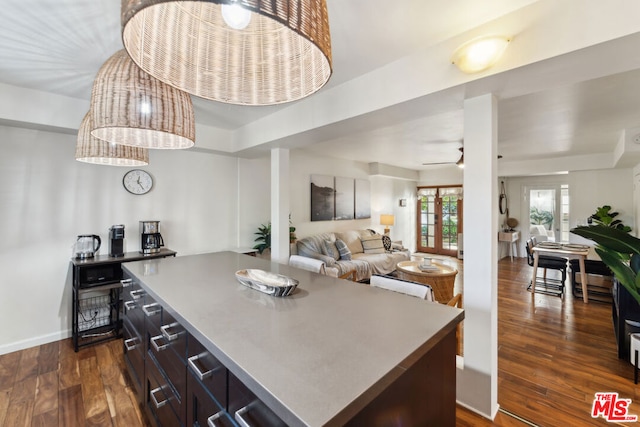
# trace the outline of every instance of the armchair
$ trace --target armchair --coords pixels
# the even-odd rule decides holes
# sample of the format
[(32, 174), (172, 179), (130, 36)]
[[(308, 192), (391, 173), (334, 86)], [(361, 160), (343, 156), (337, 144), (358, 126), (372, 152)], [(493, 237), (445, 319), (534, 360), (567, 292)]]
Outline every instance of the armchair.
[(544, 225), (540, 224), (531, 224), (529, 232), (530, 236), (535, 238), (537, 242), (550, 241), (555, 243), (555, 234), (553, 230), (547, 230)]

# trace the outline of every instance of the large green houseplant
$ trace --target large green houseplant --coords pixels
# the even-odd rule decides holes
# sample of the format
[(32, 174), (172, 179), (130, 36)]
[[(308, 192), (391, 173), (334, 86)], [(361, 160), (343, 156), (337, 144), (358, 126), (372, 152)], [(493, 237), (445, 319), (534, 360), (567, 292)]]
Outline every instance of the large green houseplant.
[(597, 244), (595, 250), (602, 260), (614, 274), (616, 278), (638, 302), (640, 305), (640, 239), (629, 234), (626, 230), (629, 227), (618, 228), (601, 224), (587, 226), (580, 226), (570, 230), (573, 233), (593, 241)]

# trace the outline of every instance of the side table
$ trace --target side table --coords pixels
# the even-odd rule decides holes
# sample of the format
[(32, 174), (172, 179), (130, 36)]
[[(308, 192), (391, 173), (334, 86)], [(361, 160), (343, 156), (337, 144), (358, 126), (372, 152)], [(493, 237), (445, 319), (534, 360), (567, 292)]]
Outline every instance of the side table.
[(498, 237), (499, 242), (509, 243), (509, 253), (512, 263), (513, 261), (514, 251), (517, 257), (517, 243), (520, 237), (520, 231), (506, 231), (504, 232), (499, 232)]
[(420, 262), (416, 261), (400, 261), (397, 265), (398, 278), (402, 279), (430, 285), (433, 290), (435, 299), (440, 303), (447, 304), (453, 297), (453, 293), (457, 269), (435, 261), (430, 264), (436, 268), (432, 271), (424, 271), (419, 268)]

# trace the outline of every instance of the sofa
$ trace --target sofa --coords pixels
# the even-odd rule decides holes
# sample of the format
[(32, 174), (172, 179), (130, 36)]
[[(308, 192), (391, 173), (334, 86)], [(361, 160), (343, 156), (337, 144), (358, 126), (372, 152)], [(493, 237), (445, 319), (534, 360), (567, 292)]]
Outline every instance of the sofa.
[(390, 239), (371, 230), (352, 230), (343, 232), (327, 232), (303, 238), (297, 241), (295, 248), (298, 255), (324, 261), (327, 274), (337, 277), (354, 270), (358, 281), (367, 281), (374, 273), (381, 274), (388, 274), (395, 270), (398, 262), (410, 259), (410, 254), (408, 250), (392, 247)]
[(531, 237), (535, 237), (537, 243), (547, 241), (555, 242), (555, 234), (553, 230), (547, 230), (544, 225), (535, 224), (531, 224), (529, 233)]

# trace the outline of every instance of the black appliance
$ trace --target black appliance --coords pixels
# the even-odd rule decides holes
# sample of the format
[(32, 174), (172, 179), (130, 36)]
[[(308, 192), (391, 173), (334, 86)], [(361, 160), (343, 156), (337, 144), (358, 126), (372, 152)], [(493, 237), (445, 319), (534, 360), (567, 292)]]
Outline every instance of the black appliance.
[(124, 229), (124, 225), (113, 225), (109, 230), (109, 256), (114, 257), (120, 257), (124, 256), (124, 240), (125, 234)]
[(154, 254), (160, 252), (160, 248), (164, 246), (164, 242), (159, 230), (159, 221), (140, 221), (141, 245), (141, 253), (146, 254)]

